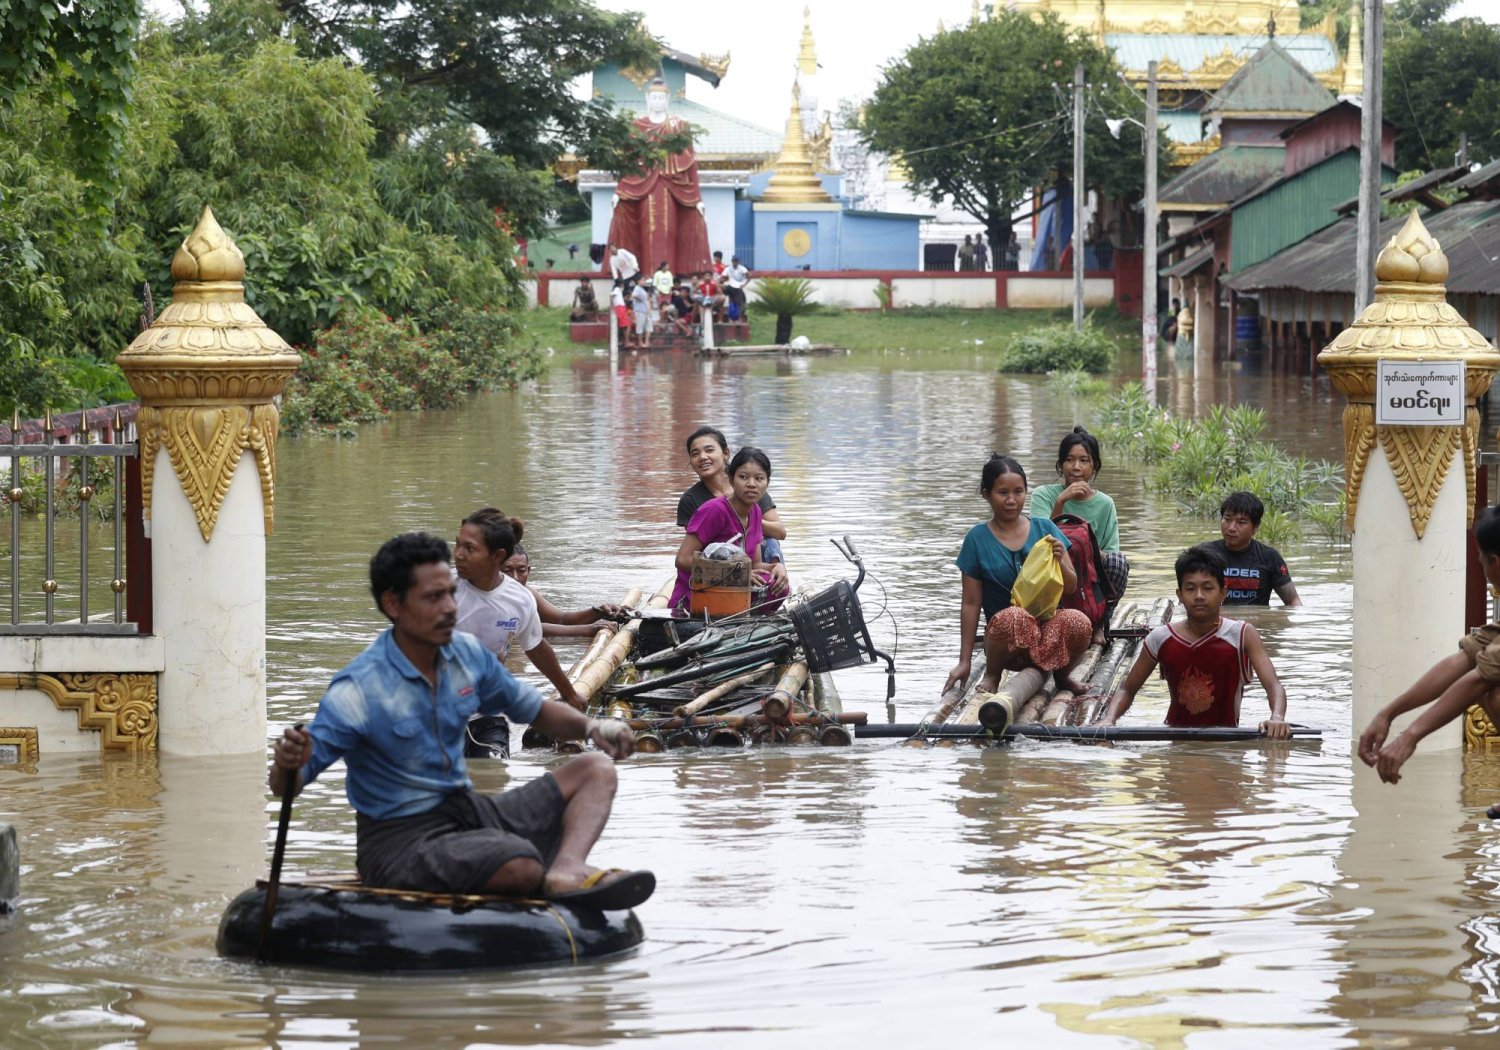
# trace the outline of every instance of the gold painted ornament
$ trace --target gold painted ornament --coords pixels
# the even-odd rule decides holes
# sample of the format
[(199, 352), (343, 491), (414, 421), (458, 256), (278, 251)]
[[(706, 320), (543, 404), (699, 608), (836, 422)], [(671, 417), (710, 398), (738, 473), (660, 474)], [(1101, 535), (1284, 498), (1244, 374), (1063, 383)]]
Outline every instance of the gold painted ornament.
[(1377, 283), (1374, 298), (1350, 327), (1342, 331), (1317, 358), (1335, 386), (1349, 398), (1343, 416), (1346, 457), (1347, 527), (1354, 532), (1359, 495), (1371, 452), (1377, 440), (1384, 450), (1407, 505), (1413, 530), (1421, 538), (1431, 517), (1433, 506), (1458, 449), (1462, 449), (1467, 481), (1467, 523), (1473, 523), (1475, 496), (1473, 474), (1477, 463), (1479, 416), (1470, 406), (1463, 426), (1379, 426), (1375, 424), (1374, 399), (1379, 361), (1462, 361), (1465, 365), (1465, 399), (1471, 407), (1488, 388), (1500, 362), (1500, 353), (1446, 301), (1447, 258), (1414, 211), (1378, 256), (1375, 267)]
[(143, 403), (136, 423), (141, 444), (143, 514), (151, 521), (154, 476), (159, 449), (166, 448), (174, 471), (193, 510), (204, 542), (209, 542), (240, 457), (251, 452), (262, 490), (265, 533), (271, 534), (274, 520), (274, 472), (279, 413), (274, 403), (302, 360), (244, 301), (244, 258), (206, 206), (197, 224), (172, 259), (173, 302), (116, 359)]

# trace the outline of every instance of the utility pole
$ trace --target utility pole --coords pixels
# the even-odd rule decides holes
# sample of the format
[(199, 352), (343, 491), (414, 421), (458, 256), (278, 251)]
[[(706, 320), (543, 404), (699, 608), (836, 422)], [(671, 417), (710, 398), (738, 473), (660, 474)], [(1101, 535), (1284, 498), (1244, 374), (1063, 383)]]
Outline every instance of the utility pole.
[(1383, 6), (1382, 0), (1364, 0), (1364, 40), (1363, 97), (1361, 101), (1361, 137), (1355, 299), (1355, 314), (1359, 313), (1372, 301), (1374, 280), (1373, 268), (1377, 249), (1376, 242), (1380, 220), (1382, 168)]
[(1074, 286), (1073, 321), (1076, 331), (1083, 328), (1084, 275), (1084, 203), (1085, 191), (1084, 158), (1084, 65), (1080, 63), (1075, 67), (1073, 119), (1075, 133), (1073, 175), (1073, 282)]
[(1156, 405), (1158, 320), (1157, 271), (1158, 200), (1157, 191), (1158, 136), (1157, 123), (1158, 88), (1157, 78), (1158, 62), (1153, 60), (1148, 63), (1145, 127), (1145, 159), (1142, 322), (1143, 384), (1148, 402), (1152, 407)]

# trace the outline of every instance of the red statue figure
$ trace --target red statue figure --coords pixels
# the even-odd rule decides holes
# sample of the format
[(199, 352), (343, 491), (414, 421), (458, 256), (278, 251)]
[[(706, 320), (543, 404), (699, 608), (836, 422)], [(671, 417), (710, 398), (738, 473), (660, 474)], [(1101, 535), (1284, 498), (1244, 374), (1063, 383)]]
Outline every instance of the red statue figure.
[[(694, 151), (691, 147), (665, 158), (661, 165), (640, 175), (622, 175), (611, 202), (613, 209), (608, 242), (633, 252), (645, 274), (654, 271), (665, 258), (675, 275), (685, 275), (708, 270), (711, 264), (706, 224)], [(657, 78), (646, 87), (647, 114), (634, 122), (640, 133), (655, 141), (685, 128), (685, 121), (667, 115), (668, 91), (665, 82)]]

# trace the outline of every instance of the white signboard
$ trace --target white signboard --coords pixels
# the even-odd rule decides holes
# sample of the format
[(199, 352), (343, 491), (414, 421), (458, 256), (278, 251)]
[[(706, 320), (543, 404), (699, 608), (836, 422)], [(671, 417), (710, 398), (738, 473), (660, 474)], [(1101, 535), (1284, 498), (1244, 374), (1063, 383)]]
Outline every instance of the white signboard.
[(1459, 426), (1463, 424), (1465, 409), (1465, 364), (1461, 361), (1419, 362), (1383, 360), (1378, 363), (1375, 411), (1377, 425)]

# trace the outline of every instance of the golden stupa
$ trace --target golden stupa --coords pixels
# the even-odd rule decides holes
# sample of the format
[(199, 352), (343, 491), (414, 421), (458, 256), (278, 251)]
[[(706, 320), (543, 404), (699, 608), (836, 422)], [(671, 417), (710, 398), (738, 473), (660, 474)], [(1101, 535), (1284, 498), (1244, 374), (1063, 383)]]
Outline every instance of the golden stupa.
[(833, 203), (817, 176), (808, 150), (800, 109), (800, 91), (794, 83), (790, 112), (780, 155), (773, 169), (774, 173), (760, 199), (761, 203), (782, 204), (824, 204)]

